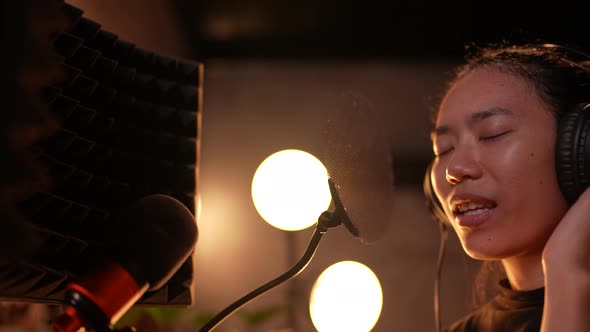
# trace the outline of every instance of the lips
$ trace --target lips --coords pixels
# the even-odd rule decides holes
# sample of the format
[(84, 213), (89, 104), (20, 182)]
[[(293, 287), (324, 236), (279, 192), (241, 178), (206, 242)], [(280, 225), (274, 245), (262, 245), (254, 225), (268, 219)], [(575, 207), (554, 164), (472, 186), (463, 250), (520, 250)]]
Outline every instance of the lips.
[(491, 218), (497, 206), (497, 202), (495, 200), (482, 196), (474, 194), (458, 194), (452, 196), (449, 202), (452, 211), (459, 225), (465, 227), (472, 227), (480, 225)]
[(497, 205), (496, 201), (492, 200), (483, 196), (472, 194), (463, 194), (459, 195), (452, 195), (450, 202), (451, 209), (454, 214), (461, 214), (478, 209), (485, 208), (495, 208)]

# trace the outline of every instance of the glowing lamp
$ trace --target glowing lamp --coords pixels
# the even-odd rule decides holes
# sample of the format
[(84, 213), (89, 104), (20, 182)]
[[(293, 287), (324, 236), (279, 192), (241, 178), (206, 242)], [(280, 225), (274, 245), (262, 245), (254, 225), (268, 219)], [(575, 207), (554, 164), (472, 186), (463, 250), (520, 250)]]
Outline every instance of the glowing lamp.
[(265, 221), (277, 228), (290, 231), (301, 230), (315, 224), (321, 213), (329, 208), (331, 197), (328, 184), (328, 177), (326, 168), (317, 158), (305, 151), (290, 149), (274, 153), (263, 161), (255, 172), (252, 183), (252, 196), (254, 204), (258, 212)]
[(382, 307), (382, 290), (378, 278), (368, 267), (360, 263), (352, 261), (342, 261), (331, 266), (324, 270), (315, 283), (312, 290), (310, 300), (310, 311), (313, 324), (319, 332), (368, 332), (374, 327), (380, 315)]

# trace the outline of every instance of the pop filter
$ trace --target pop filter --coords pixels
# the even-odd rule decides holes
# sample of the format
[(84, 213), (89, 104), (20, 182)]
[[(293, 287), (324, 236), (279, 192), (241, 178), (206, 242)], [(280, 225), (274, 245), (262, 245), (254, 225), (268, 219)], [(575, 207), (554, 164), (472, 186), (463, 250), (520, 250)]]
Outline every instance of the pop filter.
[(378, 240), (385, 232), (390, 223), (394, 190), (394, 182), (391, 150), (383, 127), (383, 123), (367, 99), (361, 96), (349, 93), (342, 95), (338, 109), (330, 118), (324, 133), (324, 141), (323, 158), (330, 179), (333, 183), (332, 196), (336, 209), (335, 213), (342, 213), (342, 222), (352, 235), (356, 237), (364, 244), (371, 244)]
[(346, 93), (339, 101), (340, 104), (335, 113), (330, 115), (327, 125), (323, 131), (324, 161), (329, 176), (328, 183), (334, 207), (333, 211), (325, 211), (319, 216), (314, 233), (302, 258), (288, 271), (239, 299), (224, 309), (204, 325), (199, 331), (208, 332), (214, 329), (233, 313), (259, 296), (284, 282), (293, 278), (303, 271), (313, 257), (321, 239), (328, 229), (344, 224), (351, 234), (366, 244), (374, 243), (382, 235), (389, 224), (392, 210), (393, 184), (393, 169), (390, 151), (382, 126), (383, 122), (379, 121), (378, 117), (366, 99)]

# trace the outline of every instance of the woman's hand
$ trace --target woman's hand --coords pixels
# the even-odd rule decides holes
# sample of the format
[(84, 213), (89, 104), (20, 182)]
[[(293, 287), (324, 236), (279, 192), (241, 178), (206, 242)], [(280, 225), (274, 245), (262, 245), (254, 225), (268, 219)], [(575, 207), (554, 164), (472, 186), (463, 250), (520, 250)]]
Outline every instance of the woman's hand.
[(590, 324), (590, 316), (588, 312), (590, 305), (590, 189), (587, 189), (569, 209), (555, 229), (546, 244), (543, 253), (543, 266), (545, 281), (545, 302), (542, 321), (541, 332), (567, 331), (572, 332), (587, 331)]
[(571, 206), (551, 235), (546, 244), (543, 253), (543, 264), (545, 269), (545, 273), (558, 274), (572, 273), (590, 276), (590, 188), (585, 190), (575, 203)]

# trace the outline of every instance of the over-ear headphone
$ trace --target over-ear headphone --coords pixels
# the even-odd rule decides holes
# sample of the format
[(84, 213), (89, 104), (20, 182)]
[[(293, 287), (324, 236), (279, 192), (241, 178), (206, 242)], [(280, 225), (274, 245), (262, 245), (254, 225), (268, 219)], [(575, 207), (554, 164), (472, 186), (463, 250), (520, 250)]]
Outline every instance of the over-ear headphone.
[[(560, 190), (569, 204), (573, 204), (585, 189), (590, 186), (590, 141), (590, 103), (585, 103), (576, 106), (561, 116), (558, 124), (555, 162), (556, 160), (556, 173)], [(445, 224), (450, 225), (441, 203), (435, 195), (431, 177), (433, 162), (432, 160), (427, 167), (423, 183), (423, 190), (426, 204), (433, 218)], [(544, 44), (539, 47), (552, 48), (557, 48), (579, 57), (585, 58), (585, 61), (590, 61), (590, 55), (568, 47), (554, 44)], [(576, 63), (571, 64), (590, 73), (590, 68)]]

